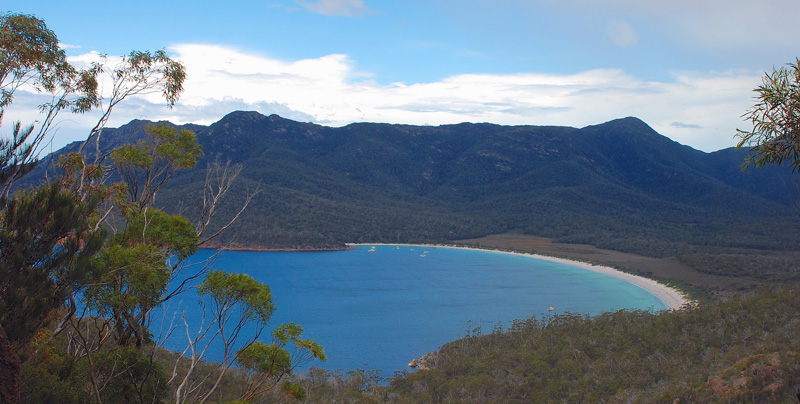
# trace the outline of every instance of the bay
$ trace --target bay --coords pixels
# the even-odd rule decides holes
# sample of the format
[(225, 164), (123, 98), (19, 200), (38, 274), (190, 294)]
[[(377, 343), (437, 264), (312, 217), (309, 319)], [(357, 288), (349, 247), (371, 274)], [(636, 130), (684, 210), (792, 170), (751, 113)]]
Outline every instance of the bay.
[[(328, 362), (313, 362), (308, 365), (334, 370), (377, 369), (384, 378), (407, 368), (409, 362), (479, 328), (487, 334), (496, 326), (507, 328), (513, 320), (565, 312), (593, 314), (622, 309), (662, 310), (666, 308), (663, 302), (644, 289), (610, 276), (569, 265), (522, 256), (483, 251), (422, 246), (375, 246), (359, 246), (349, 251), (294, 252), (223, 251), (217, 257), (213, 268), (249, 275), (270, 287), (276, 309), (270, 322), (271, 326), (291, 321), (303, 326), (305, 338), (313, 339), (324, 346)], [(165, 308), (167, 312), (185, 311), (191, 329), (198, 328), (202, 314), (193, 291), (189, 291)], [(168, 349), (181, 350), (186, 346), (185, 331), (179, 330), (165, 343)], [(201, 250), (191, 259), (199, 261), (213, 255), (214, 250)], [(209, 353), (208, 360), (218, 360), (222, 353), (217, 349)]]

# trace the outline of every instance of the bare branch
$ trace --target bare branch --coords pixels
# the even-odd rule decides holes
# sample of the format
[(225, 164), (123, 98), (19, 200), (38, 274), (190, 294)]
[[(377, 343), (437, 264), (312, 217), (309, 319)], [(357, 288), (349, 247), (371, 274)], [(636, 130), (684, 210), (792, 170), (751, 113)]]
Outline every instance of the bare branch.
[(245, 201), (237, 212), (230, 220), (211, 235), (205, 237), (205, 233), (216, 213), (219, 205), (232, 187), (236, 179), (242, 170), (242, 165), (237, 165), (231, 166), (230, 161), (226, 162), (223, 166), (219, 161), (214, 161), (207, 170), (199, 221), (196, 226), (196, 230), (200, 240), (198, 244), (201, 246), (214, 239), (236, 222), (249, 205), (254, 197), (261, 191), (259, 185), (254, 189), (248, 191), (245, 197)]

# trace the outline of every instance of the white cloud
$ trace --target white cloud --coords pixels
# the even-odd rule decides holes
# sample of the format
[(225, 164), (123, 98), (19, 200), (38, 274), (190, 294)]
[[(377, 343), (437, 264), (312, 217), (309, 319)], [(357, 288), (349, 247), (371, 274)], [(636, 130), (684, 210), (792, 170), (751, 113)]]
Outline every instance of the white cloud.
[(201, 114), (204, 110), (233, 97), (257, 110), (263, 105), (282, 105), (298, 116), (311, 117), (310, 121), (338, 126), (361, 121), (416, 124), (445, 124), (467, 121), (518, 124), (585, 126), (627, 116), (637, 116), (665, 135), (685, 144), (709, 151), (733, 145), (734, 130), (744, 124), (740, 117), (752, 102), (752, 89), (760, 83), (760, 74), (755, 72), (724, 72), (704, 75), (692, 72), (677, 72), (672, 80), (663, 82), (644, 81), (615, 69), (592, 70), (570, 75), (523, 73), (502, 75), (494, 74), (469, 74), (452, 76), (438, 82), (378, 84), (361, 76), (346, 55), (329, 55), (314, 59), (285, 62), (214, 46), (198, 45), (181, 45), (171, 49), (178, 59), (187, 64), (188, 76), (185, 93), (176, 111), (185, 106), (191, 106), (191, 116), (183, 117), (182, 122), (210, 123), (222, 117), (217, 113)]
[(80, 49), (81, 47), (82, 46), (63, 43), (59, 42), (61, 43), (58, 44), (61, 49), (68, 50)]
[(312, 2), (300, 0), (294, 0), (299, 4), (310, 11), (324, 15), (335, 16), (340, 16), (359, 17), (371, 12), (370, 8), (366, 6), (362, 0), (319, 0), (315, 2)]
[(627, 23), (623, 21), (609, 21), (607, 25), (607, 33), (615, 45), (621, 47), (627, 47), (635, 45), (638, 43), (638, 38), (634, 29)]
[[(168, 120), (177, 123), (211, 124), (233, 110), (254, 110), (266, 114), (275, 113), (291, 119), (338, 126), (356, 122), (375, 122), (434, 125), (467, 122), (487, 122), (511, 125), (560, 125), (580, 127), (628, 116), (639, 117), (664, 135), (699, 149), (710, 151), (732, 146), (736, 128), (745, 125), (740, 116), (752, 103), (752, 91), (760, 82), (760, 73), (728, 72), (705, 74), (690, 72), (676, 72), (670, 81), (644, 81), (617, 69), (597, 69), (569, 75), (527, 73), (509, 74), (466, 74), (448, 77), (438, 82), (378, 84), (355, 70), (352, 62), (347, 55), (334, 54), (312, 59), (282, 61), (212, 45), (187, 44), (173, 47), (169, 52), (187, 66), (186, 91), (174, 109), (167, 109), (157, 95), (130, 101), (114, 112), (110, 126), (119, 126), (133, 119)], [(72, 124), (83, 127), (81, 138), (93, 117), (70, 117), (61, 134), (69, 135), (68, 127)]]

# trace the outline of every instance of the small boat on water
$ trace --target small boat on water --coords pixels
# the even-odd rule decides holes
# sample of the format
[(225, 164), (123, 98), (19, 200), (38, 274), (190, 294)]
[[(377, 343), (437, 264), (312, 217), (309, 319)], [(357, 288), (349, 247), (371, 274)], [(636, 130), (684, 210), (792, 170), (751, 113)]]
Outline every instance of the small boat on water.
[(420, 257), (426, 257), (426, 254), (421, 254)]
[(376, 251), (376, 247), (374, 246), (373, 246), (367, 251), (371, 252), (375, 252)]
[(555, 309), (555, 308), (551, 306), (551, 307), (548, 308), (548, 311), (554, 311)]
[(395, 249), (396, 250), (400, 250), (400, 246), (396, 246)]

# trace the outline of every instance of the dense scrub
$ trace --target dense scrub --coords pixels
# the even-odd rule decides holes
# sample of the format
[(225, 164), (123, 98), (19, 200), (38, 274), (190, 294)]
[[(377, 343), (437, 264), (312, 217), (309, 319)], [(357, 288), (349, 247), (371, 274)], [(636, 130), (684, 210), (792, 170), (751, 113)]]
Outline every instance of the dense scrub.
[(567, 314), (517, 321), (505, 332), (495, 329), (490, 335), (471, 335), (442, 347), (433, 370), (411, 373), (391, 381), (391, 391), (394, 402), (464, 403), (503, 402), (508, 403), (541, 402), (635, 402), (639, 403), (680, 402), (793, 402), (800, 380), (800, 341), (797, 337), (800, 327), (800, 293), (796, 290), (764, 291), (750, 297), (732, 299), (682, 311), (655, 314), (642, 311), (620, 311), (591, 317), (575, 314)]
[[(800, 289), (770, 290), (763, 289), (757, 293), (704, 304), (676, 312), (621, 311), (606, 313), (592, 317), (572, 312), (514, 321), (506, 329), (499, 324), (486, 331), (476, 328), (463, 338), (445, 345), (428, 362), (432, 369), (400, 373), (394, 378), (384, 381), (376, 373), (357, 370), (328, 371), (314, 368), (304, 374), (293, 376), (292, 382), (304, 388), (305, 394), (297, 399), (280, 388), (251, 402), (258, 403), (548, 403), (575, 402), (608, 403), (740, 403), (744, 402), (775, 403), (797, 402), (796, 396), (800, 383)], [(27, 357), (24, 402), (38, 402), (45, 393), (71, 397), (79, 403), (86, 382), (80, 362), (63, 361), (58, 350)], [(223, 402), (235, 398), (244, 375), (234, 370), (225, 379), (214, 399)], [(156, 362), (153, 368), (166, 377), (175, 364), (175, 355), (161, 351), (152, 357)], [(171, 382), (159, 388), (173, 389)]]
[[(323, 403), (639, 403), (796, 403), (800, 377), (800, 290), (763, 291), (746, 297), (737, 297), (676, 312), (617, 311), (593, 317), (577, 314), (562, 314), (516, 321), (507, 329), (496, 326), (484, 335), (479, 327), (465, 337), (444, 346), (432, 362), (432, 369), (400, 374), (383, 387), (376, 376), (362, 371), (332, 372), (314, 369), (303, 377), (294, 378), (308, 392), (304, 402)], [(284, 402), (285, 398), (274, 395), (263, 402)]]

